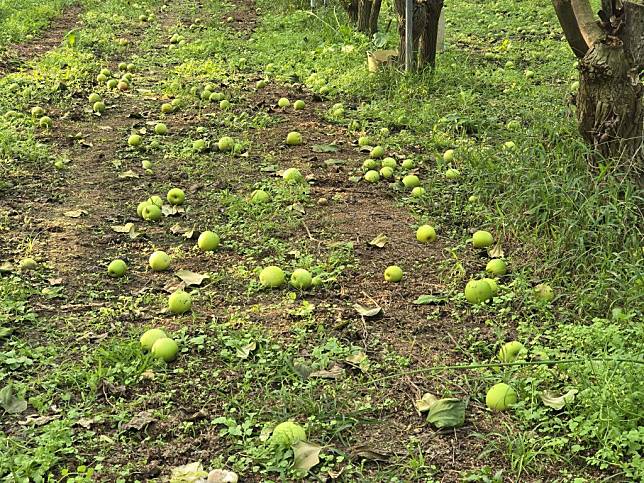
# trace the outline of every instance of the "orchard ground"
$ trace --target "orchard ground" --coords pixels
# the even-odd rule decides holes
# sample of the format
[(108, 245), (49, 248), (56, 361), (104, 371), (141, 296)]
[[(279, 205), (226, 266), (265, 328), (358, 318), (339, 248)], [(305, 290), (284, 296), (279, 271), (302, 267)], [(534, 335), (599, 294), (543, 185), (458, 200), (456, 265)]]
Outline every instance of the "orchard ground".
[[(576, 78), (573, 58), (548, 3), (499, 1), (484, 9), (474, 0), (447, 7), (447, 51), (439, 56), (436, 72), (404, 76), (395, 68), (368, 75), (365, 54), (377, 46), (351, 29), (338, 5), (309, 11), (281, 2), (170, 2), (143, 0), (133, 5), (120, 0), (38, 3), (22, 0), (22, 15), (8, 17), (0, 44), (0, 386), (1, 392), (0, 475), (10, 482), (52, 478), (70, 481), (164, 481), (176, 467), (199, 461), (205, 469), (224, 468), (237, 472), (243, 481), (319, 480), (364, 481), (635, 481), (644, 475), (640, 454), (644, 435), (641, 412), (643, 368), (641, 192), (612, 172), (609, 161), (589, 171), (586, 148), (576, 134), (570, 86)], [(506, 259), (509, 272), (498, 279), (499, 294), (486, 304), (470, 305), (462, 293), (469, 279), (483, 277), (490, 254), (471, 245), (471, 235), (485, 229), (495, 237), (491, 255)], [(266, 443), (272, 427), (289, 419), (305, 427), (309, 443), (320, 448), (320, 462), (305, 472), (294, 468), (292, 451), (276, 452)], [(416, 406), (425, 393), (467, 402), (463, 426), (438, 430)], [(307, 291), (261, 288), (258, 271), (273, 264), (288, 274), (303, 267), (325, 282)], [(357, 143), (364, 135), (398, 161), (394, 179), (366, 183), (362, 166), (370, 151)], [(157, 326), (179, 343), (178, 359), (167, 364), (140, 350), (139, 336)], [(151, 223), (137, 216), (137, 204), (176, 187), (186, 192), (184, 204), (164, 207), (162, 219)], [(504, 381), (519, 394), (510, 411), (490, 412), (485, 403), (487, 389)], [(106, 67), (117, 77), (119, 62), (134, 64), (128, 90), (110, 89), (96, 77)], [(181, 287), (192, 295), (192, 311), (174, 316), (166, 309), (168, 295)], [(525, 345), (518, 365), (499, 365), (498, 349), (513, 339)], [(196, 249), (198, 235), (207, 229), (219, 234), (222, 244), (211, 253)], [(169, 271), (152, 272), (147, 258), (160, 249), (172, 259)], [(399, 180), (406, 174), (418, 175), (425, 193), (414, 198)], [(428, 223), (436, 228), (437, 240), (423, 245), (416, 240), (416, 227)], [(543, 282), (555, 288), (552, 303), (538, 302), (532, 289)], [(124, 278), (108, 277), (107, 266), (119, 257), (129, 265)], [(384, 270), (394, 264), (404, 271), (400, 283), (384, 282)], [(305, 176), (303, 182), (287, 183), (280, 174), (293, 166)], [(87, 97), (95, 91), (107, 106), (101, 115), (94, 113)], [(54, 125), (46, 130), (30, 112), (40, 105)], [(201, 99), (207, 84), (231, 103)], [(219, 152), (215, 145), (225, 135), (236, 143), (231, 152)], [(265, 203), (249, 202), (257, 188), (271, 195)], [(285, 144), (291, 131), (302, 133), (303, 144)], [(377, 41), (395, 47), (394, 28)], [(36, 269), (19, 268), (25, 257), (35, 259)], [(383, 32), (392, 14), (389, 4), (381, 20)], [(141, 146), (128, 146), (132, 133), (142, 136)], [(167, 135), (154, 133), (159, 121), (168, 127)], [(174, 112), (162, 113), (161, 104), (173, 102)], [(444, 175), (450, 167), (461, 174), (453, 180)], [(446, 149), (454, 149), (454, 160), (442, 159)], [(414, 160), (410, 170), (400, 168), (404, 159)]]

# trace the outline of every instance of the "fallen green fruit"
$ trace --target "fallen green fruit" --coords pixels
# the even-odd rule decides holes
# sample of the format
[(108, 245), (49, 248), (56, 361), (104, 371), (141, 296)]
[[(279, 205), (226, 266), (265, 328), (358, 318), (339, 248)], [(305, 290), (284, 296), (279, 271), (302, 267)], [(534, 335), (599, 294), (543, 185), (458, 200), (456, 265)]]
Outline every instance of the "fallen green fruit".
[(190, 295), (186, 292), (182, 290), (177, 290), (169, 296), (168, 301), (168, 307), (171, 313), (176, 314), (182, 314), (190, 310), (192, 305), (192, 300)]
[(297, 110), (303, 110), (305, 107), (305, 102), (302, 100), (296, 100), (294, 104), (294, 109)]
[(168, 133), (168, 129), (166, 125), (162, 123), (157, 123), (155, 126), (154, 130), (157, 135), (165, 135)]
[(224, 151), (225, 152), (234, 150), (235, 142), (233, 138), (228, 136), (223, 136), (218, 142), (218, 147), (220, 151)]
[(303, 140), (302, 135), (298, 132), (289, 132), (286, 139), (286, 144), (291, 146), (300, 145), (302, 144)]
[(291, 421), (287, 421), (277, 425), (273, 430), (272, 434), (269, 440), (270, 445), (279, 447), (285, 449), (292, 447), (296, 443), (302, 441), (306, 441), (306, 433), (303, 427), (296, 423)]
[(539, 301), (549, 303), (554, 299), (554, 292), (551, 286), (547, 284), (539, 284), (534, 288), (534, 292), (535, 296)]
[(156, 251), (151, 254), (149, 261), (149, 265), (153, 271), (163, 271), (167, 270), (170, 266), (171, 262), (169, 255), (163, 251)]
[(173, 205), (182, 205), (185, 201), (185, 193), (179, 188), (171, 188), (168, 192), (166, 197), (169, 203)]
[(403, 185), (407, 188), (412, 189), (416, 187), (420, 186), (420, 179), (415, 175), (406, 175), (402, 180)]
[(143, 219), (147, 221), (159, 221), (162, 217), (162, 213), (161, 209), (156, 204), (148, 203), (144, 208), (143, 206), (142, 215)]
[(416, 239), (422, 243), (426, 243), (435, 241), (437, 237), (435, 229), (429, 225), (423, 225), (418, 228), (416, 235)]
[(211, 231), (205, 231), (200, 234), (197, 244), (199, 248), (204, 251), (213, 251), (219, 246), (220, 242), (220, 237), (215, 233)]
[(133, 147), (136, 147), (141, 145), (142, 141), (142, 139), (140, 135), (136, 134), (132, 134), (128, 139), (128, 144)]
[(364, 178), (367, 182), (374, 183), (378, 182), (380, 180), (380, 176), (378, 172), (374, 170), (370, 170), (365, 173)]
[(162, 359), (166, 362), (170, 362), (176, 359), (178, 351), (178, 346), (176, 342), (172, 339), (167, 337), (157, 339), (152, 346), (151, 351), (152, 355), (157, 358)]
[(259, 189), (254, 191), (251, 195), (251, 202), (255, 204), (265, 203), (270, 201), (271, 197), (269, 193), (263, 190)]
[(472, 239), (472, 243), (475, 248), (486, 248), (492, 245), (494, 241), (492, 234), (490, 232), (482, 230), (474, 232)]
[(108, 265), (108, 273), (111, 277), (118, 278), (122, 277), (126, 273), (128, 266), (122, 259), (117, 259), (113, 261)]
[(291, 183), (301, 182), (304, 179), (300, 171), (296, 168), (289, 168), (284, 171), (283, 175), (283, 179), (288, 182)]
[(259, 277), (260, 282), (264, 287), (271, 288), (277, 288), (282, 286), (285, 282), (285, 275), (283, 271), (280, 267), (274, 266), (268, 266), (261, 271)]
[(141, 346), (144, 351), (150, 351), (152, 347), (156, 341), (162, 338), (166, 338), (167, 336), (165, 332), (161, 329), (155, 328), (146, 331), (140, 338), (140, 342)]
[(524, 348), (523, 344), (517, 341), (510, 341), (512, 342), (505, 343), (500, 349), (498, 353), (498, 358), (503, 362), (508, 363), (512, 362), (516, 360), (519, 354)]
[(517, 402), (518, 396), (515, 390), (510, 386), (504, 383), (498, 383), (488, 390), (486, 397), (486, 404), (488, 408), (494, 411), (504, 411)]
[(507, 271), (507, 267), (505, 261), (501, 259), (492, 259), (487, 263), (486, 267), (486, 271), (491, 274), (498, 276), (506, 275)]
[(384, 279), (388, 282), (392, 282), (396, 283), (401, 281), (403, 277), (403, 272), (401, 268), (397, 266), (389, 266), (384, 273)]
[(464, 291), (465, 297), (467, 301), (473, 304), (479, 304), (484, 302), (492, 297), (492, 290), (488, 282), (484, 280), (470, 280), (467, 284)]
[(287, 107), (290, 105), (290, 101), (286, 98), (283, 97), (278, 100), (278, 107), (283, 108)]
[(377, 146), (372, 149), (370, 153), (370, 157), (373, 159), (379, 159), (383, 157), (385, 153), (384, 148), (381, 146)]
[(310, 288), (312, 284), (312, 275), (308, 270), (299, 268), (294, 270), (291, 276), (290, 282), (293, 287), (300, 290), (304, 290)]
[(412, 189), (411, 196), (415, 198), (419, 198), (423, 197), (426, 193), (426, 191), (423, 187), (417, 186)]
[(37, 262), (32, 258), (31, 257), (27, 257), (20, 260), (19, 266), (21, 270), (35, 270), (38, 266)]

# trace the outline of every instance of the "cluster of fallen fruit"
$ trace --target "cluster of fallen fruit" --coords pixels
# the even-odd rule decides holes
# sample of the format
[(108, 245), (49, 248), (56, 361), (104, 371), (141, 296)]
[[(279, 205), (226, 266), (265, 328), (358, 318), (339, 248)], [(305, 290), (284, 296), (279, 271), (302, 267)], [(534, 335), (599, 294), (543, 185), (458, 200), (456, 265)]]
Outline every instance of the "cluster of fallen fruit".
[[(438, 399), (427, 393), (417, 404), (418, 411), (430, 413), (428, 419), (438, 427), (453, 427), (463, 424), (465, 405), (461, 400), (453, 398)], [(486, 273), (489, 277), (469, 280), (464, 289), (465, 299), (472, 304), (482, 304), (496, 296), (499, 290), (496, 277), (507, 275), (507, 264), (502, 258), (493, 258), (486, 264)], [(394, 178), (399, 167), (398, 163), (393, 157), (385, 157), (385, 149), (380, 146), (371, 147), (371, 138), (362, 135), (357, 143), (360, 148), (369, 150), (369, 157), (362, 165), (365, 181), (371, 183)], [(141, 349), (166, 362), (175, 361), (179, 350), (178, 344), (161, 328), (153, 328), (144, 332), (140, 339)], [(278, 448), (290, 448), (307, 437), (304, 428), (291, 420), (275, 426), (269, 444)], [(504, 411), (517, 402), (518, 396), (514, 388), (505, 383), (499, 383), (492, 386), (486, 394), (486, 404), (492, 411)], [(420, 178), (411, 172), (416, 167), (413, 159), (403, 159), (400, 166), (402, 173), (397, 176), (404, 188), (410, 191), (412, 197), (418, 198), (425, 195)], [(163, 215), (164, 201), (159, 195), (154, 195), (137, 205), (137, 215), (147, 222), (159, 221)], [(103, 69), (96, 79), (110, 88), (128, 90), (135, 67), (131, 64), (120, 63), (119, 70), (124, 73), (120, 80), (113, 79), (108, 69)], [(282, 268), (273, 265), (263, 268), (259, 273), (259, 284), (266, 289), (275, 289), (287, 285), (287, 275)], [(300, 291), (323, 285), (325, 281), (319, 276), (313, 276), (307, 269), (297, 268), (290, 275), (290, 286)], [(192, 296), (184, 290), (177, 290), (168, 297), (168, 309), (173, 314), (184, 314), (192, 309)], [(513, 363), (526, 350), (519, 341), (505, 343), (497, 355), (502, 363)], [(207, 85), (201, 90), (193, 89), (193, 94), (205, 101), (218, 102), (223, 110), (232, 106), (224, 95), (214, 91), (214, 87)], [(197, 247), (206, 253), (215, 250), (220, 246), (220, 237), (212, 231), (203, 231), (198, 238)], [(150, 268), (155, 272), (168, 270), (173, 262), (165, 251), (154, 251), (149, 258)], [(476, 249), (489, 249), (495, 242), (491, 232), (481, 230), (474, 233), (470, 242)], [(435, 228), (426, 224), (416, 230), (416, 240), (421, 243), (432, 243), (438, 238)], [(215, 149), (221, 152), (237, 152), (242, 147), (232, 138), (224, 135), (216, 144)], [(171, 207), (178, 207), (186, 201), (185, 192), (179, 188), (171, 188), (165, 197)], [(129, 268), (123, 259), (115, 259), (109, 265), (107, 271), (111, 277), (123, 277)], [(291, 184), (306, 183), (305, 178), (297, 168), (287, 168), (282, 174), (284, 181)], [(554, 298), (553, 290), (545, 283), (534, 288), (534, 295), (538, 300), (548, 303)], [(398, 283), (403, 279), (403, 270), (396, 265), (385, 268), (384, 278), (387, 282)], [(41, 127), (48, 129), (53, 124), (41, 107), (34, 107), (31, 114)], [(92, 109), (98, 116), (104, 113), (106, 108), (100, 95), (94, 93), (88, 96)], [(272, 195), (261, 189), (251, 193), (248, 199), (250, 203), (269, 203)], [(289, 132), (285, 141), (290, 147), (304, 143), (301, 133)], [(131, 148), (138, 149), (144, 141), (140, 134), (131, 134), (127, 142)], [(161, 113), (169, 114), (179, 107), (179, 102), (162, 104)], [(461, 175), (458, 170), (450, 167), (443, 174), (448, 180), (455, 180)], [(167, 125), (158, 122), (153, 130), (156, 135), (168, 134)], [(455, 152), (449, 149), (443, 155), (443, 160), (449, 165), (454, 162)], [(20, 267), (24, 269), (37, 268), (34, 259), (23, 259)], [(203, 139), (193, 142), (193, 150), (202, 151), (206, 148)], [(288, 99), (282, 98), (276, 103), (282, 110), (292, 105)], [(305, 101), (298, 100), (292, 106), (297, 111), (305, 109)], [(153, 167), (149, 161), (143, 161), (143, 168), (149, 171)], [(266, 86), (267, 79), (257, 82), (257, 89)]]

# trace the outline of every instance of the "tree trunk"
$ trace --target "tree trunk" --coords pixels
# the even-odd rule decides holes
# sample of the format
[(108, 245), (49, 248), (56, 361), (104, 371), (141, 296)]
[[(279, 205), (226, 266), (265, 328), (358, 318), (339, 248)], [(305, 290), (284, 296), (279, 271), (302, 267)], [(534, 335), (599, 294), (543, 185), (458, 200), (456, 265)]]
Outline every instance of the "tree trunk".
[(357, 30), (371, 36), (377, 31), (379, 14), (381, 7), (381, 0), (353, 0), (349, 7), (352, 8), (355, 6), (355, 20), (352, 16), (352, 10), (348, 9), (350, 18), (355, 25)]
[(643, 87), (639, 79), (638, 73), (633, 68), (621, 42), (607, 41), (594, 44), (580, 62), (580, 85), (576, 101), (579, 127), (582, 137), (604, 157), (620, 160), (622, 171), (634, 170), (636, 177), (641, 177), (644, 158), (644, 128)]
[[(414, 1), (413, 21), (412, 30), (412, 44), (414, 51), (413, 58), (417, 59), (416, 54), (418, 53), (421, 35), (425, 32), (427, 23), (427, 5), (424, 3), (418, 3)], [(399, 54), (398, 58), (400, 63), (404, 66), (406, 57), (406, 52), (405, 37), (406, 33), (405, 20), (406, 16), (405, 7), (405, 0), (395, 0), (394, 4), (398, 20), (399, 44)], [(419, 63), (416, 59), (413, 63), (415, 67)]]
[(622, 173), (630, 175), (639, 185), (644, 185), (644, 89), (641, 78), (644, 67), (644, 4), (631, 0), (602, 0), (602, 9), (599, 13), (599, 20), (594, 17), (589, 0), (552, 0), (567, 39), (573, 51), (580, 59), (580, 85), (576, 100), (579, 129), (582, 136), (602, 157), (615, 161)]
[(373, 5), (371, 11), (369, 22), (369, 28), (368, 30), (370, 34), (375, 34), (378, 30), (378, 24), (379, 16), (381, 8), (382, 0), (374, 0)]
[[(425, 0), (421, 2), (418, 0), (414, 1), (412, 45), (414, 49), (414, 59), (413, 64), (415, 68), (421, 69), (428, 65), (434, 68), (437, 49), (437, 41), (440, 17), (441, 12), (443, 5), (443, 0)], [(395, 8), (398, 19), (398, 28), (400, 40), (399, 45), (399, 60), (403, 66), (406, 56), (405, 33), (406, 29), (405, 24), (405, 0), (395, 0)]]
[(420, 37), (418, 66), (421, 70), (425, 65), (429, 65), (434, 68), (437, 50), (437, 42), (440, 16), (443, 5), (443, 0), (427, 0), (426, 17), (427, 15), (426, 26)]
[(352, 24), (356, 24), (358, 19), (358, 0), (350, 0), (344, 4), (350, 21)]

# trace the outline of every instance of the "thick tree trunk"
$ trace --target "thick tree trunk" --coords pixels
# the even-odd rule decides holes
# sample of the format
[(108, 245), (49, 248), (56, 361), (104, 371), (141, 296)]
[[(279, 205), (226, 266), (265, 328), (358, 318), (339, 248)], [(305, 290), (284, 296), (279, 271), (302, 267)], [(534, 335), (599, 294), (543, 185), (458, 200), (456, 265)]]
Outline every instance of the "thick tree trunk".
[(644, 88), (639, 80), (639, 73), (634, 70), (621, 42), (616, 39), (594, 44), (580, 62), (580, 85), (576, 100), (579, 129), (584, 139), (604, 157), (619, 160), (624, 170), (633, 170), (638, 178), (642, 176), (644, 164), (644, 117), (643, 94)]
[(571, 47), (580, 60), (580, 85), (576, 100), (579, 129), (582, 136), (601, 156), (617, 163), (621, 172), (631, 175), (640, 185), (644, 184), (644, 89), (641, 78), (644, 68), (644, 4), (639, 0), (602, 0), (598, 20), (594, 17), (589, 0), (552, 0), (564, 32)]

